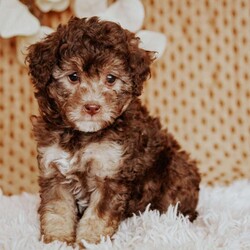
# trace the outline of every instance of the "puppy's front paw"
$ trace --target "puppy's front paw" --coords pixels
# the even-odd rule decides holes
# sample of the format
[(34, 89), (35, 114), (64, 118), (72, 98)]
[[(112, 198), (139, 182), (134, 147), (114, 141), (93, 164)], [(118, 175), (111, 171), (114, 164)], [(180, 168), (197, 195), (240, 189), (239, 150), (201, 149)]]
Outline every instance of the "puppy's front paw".
[(89, 243), (96, 244), (100, 242), (101, 237), (103, 229), (103, 223), (100, 219), (99, 222), (93, 218), (94, 219), (82, 219), (79, 224), (77, 230), (77, 235), (76, 240), (79, 245), (82, 245), (82, 240), (84, 240), (88, 242)]
[(109, 222), (99, 218), (100, 219), (94, 218), (89, 218), (87, 219), (82, 219), (79, 224), (77, 230), (77, 234), (76, 239), (77, 243), (81, 246), (83, 246), (82, 240), (84, 240), (92, 244), (97, 244), (101, 241), (101, 236), (112, 236), (115, 232), (116, 231), (118, 226), (118, 222), (115, 221)]
[(72, 236), (60, 235), (62, 236), (48, 235), (42, 235), (42, 240), (43, 242), (48, 244), (49, 243), (53, 242), (54, 241), (58, 241), (65, 242), (68, 244), (66, 245), (71, 245), (73, 246), (75, 239), (76, 238)]
[[(75, 237), (76, 233), (75, 229), (76, 225), (76, 221), (75, 206), (69, 203), (69, 199), (65, 200), (59, 200), (43, 204), (42, 202), (39, 209), (40, 215), (40, 223), (42, 239), (45, 243), (49, 243), (56, 240), (68, 243), (66, 244), (71, 244), (75, 242)], [(71, 197), (66, 197), (69, 198)]]

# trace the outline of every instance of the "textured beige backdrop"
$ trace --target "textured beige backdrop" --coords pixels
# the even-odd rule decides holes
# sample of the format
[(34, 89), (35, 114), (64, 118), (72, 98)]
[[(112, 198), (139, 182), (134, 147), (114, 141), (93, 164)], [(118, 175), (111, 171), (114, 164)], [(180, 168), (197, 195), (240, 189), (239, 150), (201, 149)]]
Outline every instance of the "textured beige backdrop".
[[(160, 116), (163, 126), (168, 128), (191, 155), (198, 160), (204, 183), (211, 184), (227, 184), (237, 179), (246, 178), (250, 179), (250, 0), (142, 0), (146, 13), (144, 28), (162, 32), (167, 35), (168, 43), (167, 48), (162, 58), (154, 64), (151, 78), (145, 85), (145, 90), (142, 98), (152, 114)], [(25, 68), (18, 64), (15, 53), (16, 47), (16, 39), (0, 39), (0, 188), (7, 194), (19, 193), (23, 191), (38, 192), (37, 180), (36, 147), (32, 136), (29, 118), (31, 114), (37, 114), (37, 106), (33, 96), (33, 90)], [(41, 13), (31, 5), (31, 8), (44, 24), (55, 27), (61, 22), (65, 22), (72, 15), (69, 10), (62, 13)], [(33, 1), (22, 1), (29, 3)]]

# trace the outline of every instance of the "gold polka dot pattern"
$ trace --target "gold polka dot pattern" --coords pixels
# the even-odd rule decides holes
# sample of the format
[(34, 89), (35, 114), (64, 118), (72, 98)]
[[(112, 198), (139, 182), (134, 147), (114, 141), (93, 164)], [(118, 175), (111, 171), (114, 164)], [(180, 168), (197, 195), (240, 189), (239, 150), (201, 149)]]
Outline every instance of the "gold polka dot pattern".
[[(250, 178), (250, 51), (250, 2), (246, 0), (235, 1), (231, 0), (182, 0), (142, 0), (146, 13), (144, 28), (151, 30), (163, 32), (167, 36), (168, 42), (167, 48), (164, 54), (153, 66), (151, 79), (146, 83), (142, 99), (154, 116), (160, 116), (162, 123), (169, 131), (173, 133), (186, 150), (190, 152), (193, 158), (197, 159), (204, 183), (212, 185), (218, 183), (227, 184), (237, 179)], [(29, 118), (31, 114), (37, 114), (37, 105), (33, 95), (33, 89), (27, 74), (27, 69), (18, 64), (15, 53), (16, 47), (16, 42), (14, 38), (6, 40), (0, 38), (0, 186), (6, 194), (19, 193), (23, 191), (38, 192), (37, 177), (36, 147), (31, 130), (31, 126)], [(55, 28), (60, 22), (65, 23), (71, 15), (70, 11), (44, 14), (38, 11), (29, 0), (23, 1), (28, 4), (32, 12), (40, 19), (42, 24), (51, 26)]]
[(26, 69), (18, 64), (16, 61), (15, 50), (15, 39), (11, 39), (7, 40), (1, 39), (0, 42), (1, 46), (0, 51), (1, 56), (0, 75), (0, 135), (0, 186), (6, 194), (18, 193), (25, 190), (28, 191), (37, 191), (37, 180), (36, 173), (37, 171), (35, 155), (36, 157), (36, 147), (31, 132), (30, 115), (37, 112), (37, 107), (33, 97), (33, 92), (32, 85), (30, 84)]
[(213, 184), (218, 183), (227, 184), (234, 180), (244, 178), (250, 178), (250, 35), (250, 1), (246, 0), (237, 1), (231, 0), (218, 1), (214, 0), (188, 0), (178, 1), (144, 0), (146, 12), (145, 28), (165, 33), (168, 39), (168, 44), (165, 53), (161, 59), (155, 63), (152, 77), (147, 83), (143, 99), (152, 113), (161, 117), (162, 122), (177, 138), (186, 150), (189, 150), (192, 156), (197, 159), (204, 183)]

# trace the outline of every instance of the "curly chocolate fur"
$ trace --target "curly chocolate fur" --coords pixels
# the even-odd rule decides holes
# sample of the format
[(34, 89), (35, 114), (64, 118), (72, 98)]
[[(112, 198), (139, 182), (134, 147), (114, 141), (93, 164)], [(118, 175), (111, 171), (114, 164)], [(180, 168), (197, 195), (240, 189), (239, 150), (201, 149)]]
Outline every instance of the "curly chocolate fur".
[[(193, 220), (196, 216), (196, 208), (198, 200), (200, 177), (195, 163), (179, 145), (171, 134), (161, 128), (159, 119), (151, 117), (138, 98), (142, 92), (143, 82), (150, 76), (150, 65), (154, 58), (154, 53), (139, 48), (140, 41), (135, 34), (123, 29), (116, 23), (100, 20), (96, 17), (90, 18), (71, 18), (68, 24), (59, 26), (57, 30), (40, 42), (30, 46), (27, 61), (29, 65), (30, 74), (36, 90), (35, 94), (39, 105), (40, 116), (32, 118), (34, 134), (38, 145), (38, 160), (40, 172), (39, 178), (41, 201), (39, 210), (41, 223), (41, 233), (45, 242), (59, 240), (71, 243), (84, 239), (90, 242), (98, 242), (101, 235), (113, 235), (121, 221), (140, 211), (144, 211), (147, 205), (151, 203), (151, 209), (157, 209), (161, 212), (165, 212), (170, 204), (179, 204), (179, 211)], [(108, 76), (115, 80), (109, 83)]]

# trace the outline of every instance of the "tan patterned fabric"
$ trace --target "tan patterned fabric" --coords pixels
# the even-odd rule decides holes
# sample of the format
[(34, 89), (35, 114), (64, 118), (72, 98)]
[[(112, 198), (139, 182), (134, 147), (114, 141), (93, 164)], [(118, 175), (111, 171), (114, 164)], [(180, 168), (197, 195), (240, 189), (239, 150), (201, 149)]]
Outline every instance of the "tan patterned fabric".
[[(154, 64), (151, 79), (146, 83), (143, 97), (143, 101), (148, 107), (152, 114), (160, 116), (163, 125), (173, 132), (184, 148), (190, 152), (192, 156), (198, 160), (204, 183), (211, 184), (221, 183), (226, 184), (240, 178), (250, 178), (250, 0), (245, 0), (142, 0), (146, 13), (144, 28), (165, 33), (168, 40), (167, 49), (162, 58)], [(18, 193), (22, 191), (38, 192), (37, 179), (36, 150), (34, 141), (32, 137), (29, 116), (37, 112), (37, 106), (33, 96), (33, 90), (28, 78), (26, 69), (17, 63), (15, 52), (16, 47), (15, 38), (5, 40), (0, 38), (0, 164), (0, 186), (6, 194)], [(35, 10), (42, 23), (56, 27), (58, 23), (65, 22), (71, 16), (71, 12), (42, 14)]]

